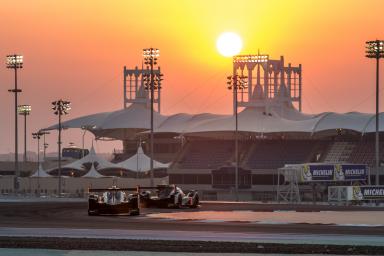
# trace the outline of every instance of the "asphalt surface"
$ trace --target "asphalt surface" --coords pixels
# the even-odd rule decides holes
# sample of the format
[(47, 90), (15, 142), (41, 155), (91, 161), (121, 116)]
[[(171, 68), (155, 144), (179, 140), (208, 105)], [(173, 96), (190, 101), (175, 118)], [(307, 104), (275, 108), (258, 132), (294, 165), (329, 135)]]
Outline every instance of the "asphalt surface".
[(155, 230), (192, 231), (204, 231), (241, 232), (287, 233), (312, 234), (348, 234), (371, 235), (380, 235), (384, 234), (384, 227), (344, 226), (329, 225), (289, 224), (280, 225), (272, 224), (262, 224), (243, 222), (198, 222), (180, 221), (148, 218), (144, 216), (149, 213), (184, 211), (228, 211), (237, 210), (260, 211), (266, 212), (276, 210), (317, 211), (324, 211), (335, 210), (339, 211), (368, 210), (383, 210), (383, 208), (344, 207), (316, 205), (284, 205), (262, 204), (232, 203), (203, 203), (201, 207), (196, 209), (141, 209), (141, 216), (88, 216), (87, 211), (87, 202), (16, 202), (6, 203), (0, 203), (0, 227), (46, 228), (64, 228), (109, 229)]
[[(369, 245), (370, 238), (380, 240), (384, 233), (384, 226), (371, 227), (363, 226), (344, 226), (317, 224), (287, 224), (279, 225), (237, 221), (233, 222), (207, 222), (183, 221), (149, 218), (145, 214), (162, 212), (203, 211), (230, 211), (237, 210), (267, 212), (279, 210), (312, 211), (383, 211), (383, 208), (312, 205), (291, 205), (235, 203), (204, 203), (198, 209), (142, 209), (140, 216), (87, 216), (87, 202), (47, 202), (43, 201), (35, 202), (22, 202), (0, 202), (0, 248), (45, 248), (71, 250), (77, 249), (92, 250), (128, 250), (151, 251), (209, 252), (287, 253), (330, 253), (351, 255), (355, 254), (384, 255), (384, 247), (381, 242)], [(362, 236), (361, 240), (369, 241), (360, 245), (331, 243), (327, 244), (305, 243), (299, 240), (309, 237), (316, 237), (316, 234), (323, 237), (329, 236), (345, 240), (345, 237)], [(156, 234), (162, 234), (176, 235), (180, 230), (186, 238), (157, 240), (150, 237)], [(221, 239), (212, 241), (199, 239), (199, 232), (218, 237), (227, 235), (227, 240)], [(243, 237), (252, 239), (248, 241), (233, 242), (231, 237)], [(111, 232), (118, 234), (113, 238), (101, 234)], [(119, 233), (127, 233), (128, 237), (124, 239), (118, 239)], [(281, 237), (288, 242), (273, 242), (276, 237)], [(188, 232), (195, 235), (197, 242), (193, 239), (188, 240)], [(135, 230), (143, 236), (135, 238)], [(263, 238), (270, 236), (270, 241), (263, 242)], [(85, 232), (79, 233), (77, 238), (74, 232)], [(254, 238), (261, 239), (250, 242)], [(168, 236), (158, 236), (162, 239)], [(65, 233), (70, 235), (56, 235)], [(299, 238), (290, 240), (294, 236)]]

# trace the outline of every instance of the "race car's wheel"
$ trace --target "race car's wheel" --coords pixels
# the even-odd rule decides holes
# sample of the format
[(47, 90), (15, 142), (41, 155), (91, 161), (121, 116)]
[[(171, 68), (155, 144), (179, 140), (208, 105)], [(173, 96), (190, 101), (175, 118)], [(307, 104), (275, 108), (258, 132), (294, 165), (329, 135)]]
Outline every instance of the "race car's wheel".
[(140, 215), (140, 210), (138, 209), (133, 209), (135, 210), (131, 210), (129, 213), (130, 216), (136, 216)]
[(95, 216), (99, 215), (98, 211), (97, 210), (93, 211), (88, 210), (88, 215), (91, 216)]
[(199, 198), (196, 194), (196, 196), (193, 201), (192, 206), (191, 204), (190, 208), (197, 208), (199, 204)]
[(140, 198), (143, 199), (149, 199), (150, 197), (150, 192), (148, 191), (142, 191), (140, 194)]
[(182, 199), (181, 195), (177, 194), (176, 197), (177, 195), (177, 202), (175, 204), (175, 208), (181, 208), (182, 204)]

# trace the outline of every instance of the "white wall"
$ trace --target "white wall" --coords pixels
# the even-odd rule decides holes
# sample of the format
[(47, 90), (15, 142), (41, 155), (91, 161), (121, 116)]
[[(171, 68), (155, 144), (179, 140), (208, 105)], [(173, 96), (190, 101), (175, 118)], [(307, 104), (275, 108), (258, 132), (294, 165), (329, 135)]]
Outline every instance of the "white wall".
[[(133, 188), (138, 185), (143, 186), (150, 186), (150, 179), (119, 178), (115, 177), (107, 178), (62, 178), (61, 180), (62, 184), (62, 193), (66, 193), (70, 196), (82, 196), (87, 192), (89, 188), (102, 188), (100, 189), (108, 188), (114, 185), (121, 188)], [(50, 195), (57, 194), (58, 188), (58, 183), (59, 179), (57, 177), (37, 178), (28, 178), (20, 178), (20, 192), (23, 194), (35, 194), (39, 189), (41, 193)], [(11, 194), (13, 191), (13, 176), (7, 176), (5, 177), (0, 177), (0, 193), (6, 194), (6, 191)], [(162, 184), (168, 184), (168, 177), (164, 178), (154, 178), (155, 185)]]

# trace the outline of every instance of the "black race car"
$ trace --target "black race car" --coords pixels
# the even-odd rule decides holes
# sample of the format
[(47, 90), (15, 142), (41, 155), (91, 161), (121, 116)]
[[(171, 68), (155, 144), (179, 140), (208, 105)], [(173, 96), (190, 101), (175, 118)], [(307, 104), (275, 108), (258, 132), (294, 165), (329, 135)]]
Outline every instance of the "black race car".
[[(180, 188), (175, 185), (160, 185), (155, 187), (155, 191), (147, 190), (141, 191), (139, 195), (140, 205), (141, 207), (145, 207), (172, 208), (180, 208), (185, 207), (194, 208), (198, 207), (199, 203), (199, 196), (197, 191), (193, 190), (184, 193)], [(143, 187), (139, 190), (147, 189), (151, 187), (143, 188)]]
[(133, 189), (131, 188), (127, 189), (123, 189), (113, 186), (112, 188), (106, 189), (89, 189), (90, 194), (89, 197), (88, 215), (93, 216), (93, 215), (108, 214), (120, 214), (139, 215), (140, 213), (138, 202), (138, 193), (127, 193), (130, 191), (137, 191), (137, 188)]

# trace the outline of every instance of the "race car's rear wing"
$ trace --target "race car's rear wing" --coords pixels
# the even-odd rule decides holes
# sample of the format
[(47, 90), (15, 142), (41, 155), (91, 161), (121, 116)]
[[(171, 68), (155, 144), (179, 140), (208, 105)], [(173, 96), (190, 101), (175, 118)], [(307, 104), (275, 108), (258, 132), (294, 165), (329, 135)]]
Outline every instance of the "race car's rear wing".
[(177, 186), (175, 185), (158, 185), (156, 186), (151, 186), (153, 187), (149, 186), (136, 186), (140, 189), (152, 189), (167, 188), (173, 188)]
[(110, 188), (103, 189), (95, 188), (89, 188), (88, 192), (98, 192), (115, 191), (130, 191), (139, 192), (140, 190), (151, 189), (157, 189), (167, 187), (173, 188), (177, 186), (175, 185), (160, 185), (156, 186), (137, 186), (133, 188), (119, 188), (115, 186), (113, 186)]
[(115, 191), (137, 191), (137, 188), (114, 188), (98, 189), (91, 189), (90, 187), (89, 192), (100, 192)]

